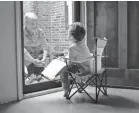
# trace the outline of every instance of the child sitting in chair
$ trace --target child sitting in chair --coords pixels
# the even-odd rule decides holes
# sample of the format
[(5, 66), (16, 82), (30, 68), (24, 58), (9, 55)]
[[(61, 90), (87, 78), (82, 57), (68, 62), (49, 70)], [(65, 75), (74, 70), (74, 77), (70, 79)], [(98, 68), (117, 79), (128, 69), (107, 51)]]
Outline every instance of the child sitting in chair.
[[(72, 44), (68, 51), (69, 51), (69, 60), (74, 61), (78, 61), (79, 60), (84, 59), (91, 56), (90, 50), (89, 49), (85, 43), (84, 40), (85, 34), (86, 32), (84, 27), (80, 22), (76, 22), (72, 24), (71, 24), (68, 30), (68, 37), (72, 43)], [(76, 68), (75, 69), (73, 65), (72, 67), (72, 63), (69, 61), (68, 63), (70, 64), (67, 64), (71, 66), (69, 66), (65, 69), (67, 70), (63, 72), (60, 76), (62, 82), (62, 86), (64, 90), (64, 97), (67, 97), (68, 95), (70, 85), (68, 77), (68, 72), (65, 72), (68, 71), (75, 73), (77, 71)], [(88, 70), (90, 67), (90, 61), (88, 61), (81, 63), (81, 64), (79, 68), (80, 71)]]

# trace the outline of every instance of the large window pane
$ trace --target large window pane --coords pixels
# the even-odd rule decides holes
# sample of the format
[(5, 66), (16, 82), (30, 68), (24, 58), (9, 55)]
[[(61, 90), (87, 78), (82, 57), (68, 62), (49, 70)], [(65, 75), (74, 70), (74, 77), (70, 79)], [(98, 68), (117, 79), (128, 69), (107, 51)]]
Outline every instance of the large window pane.
[[(38, 19), (37, 28), (39, 28), (43, 30), (45, 35), (45, 39), (47, 42), (49, 46), (49, 52), (50, 54), (48, 58), (49, 60), (48, 59), (49, 64), (52, 59), (53, 61), (53, 55), (51, 55), (51, 53), (56, 52), (62, 52), (66, 50), (70, 45), (70, 43), (66, 36), (67, 36), (67, 29), (68, 25), (72, 23), (72, 2), (68, 1), (67, 2), (65, 1), (24, 1), (23, 4), (23, 17), (26, 13), (31, 12), (32, 12), (37, 15)], [(24, 69), (25, 75), (24, 74), (25, 85), (36, 84), (49, 81), (49, 80), (43, 77), (40, 78), (44, 78), (39, 81), (40, 76), (32, 75), (29, 74), (29, 70), (28, 65), (25, 65), (25, 71)], [(25, 43), (25, 35), (24, 36), (24, 45)], [(34, 35), (31, 36), (33, 37), (29, 37), (29, 38), (33, 38)], [(30, 66), (31, 71), (32, 70), (32, 66)], [(24, 26), (25, 28), (25, 24), (24, 22)], [(28, 32), (32, 32), (31, 30)], [(34, 43), (38, 43), (37, 41)], [(25, 21), (25, 19), (22, 20)], [(35, 39), (32, 40), (35, 41)], [(35, 70), (37, 70), (36, 67)], [(59, 79), (59, 78), (60, 77), (56, 78)], [(25, 49), (25, 44), (24, 47)], [(42, 69), (37, 69), (40, 70)], [(25, 31), (23, 32), (25, 33)], [(33, 78), (33, 82), (32, 80)]]

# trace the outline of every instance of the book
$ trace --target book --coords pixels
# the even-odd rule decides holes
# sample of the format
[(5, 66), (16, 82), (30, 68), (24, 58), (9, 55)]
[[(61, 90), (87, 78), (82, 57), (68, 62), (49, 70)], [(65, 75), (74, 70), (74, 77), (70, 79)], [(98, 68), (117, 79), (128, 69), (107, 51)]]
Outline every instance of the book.
[(53, 59), (55, 60), (52, 60), (44, 70), (42, 73), (43, 75), (51, 80), (55, 79), (55, 78), (61, 74), (64, 70), (66, 66), (66, 64), (63, 60), (57, 59)]

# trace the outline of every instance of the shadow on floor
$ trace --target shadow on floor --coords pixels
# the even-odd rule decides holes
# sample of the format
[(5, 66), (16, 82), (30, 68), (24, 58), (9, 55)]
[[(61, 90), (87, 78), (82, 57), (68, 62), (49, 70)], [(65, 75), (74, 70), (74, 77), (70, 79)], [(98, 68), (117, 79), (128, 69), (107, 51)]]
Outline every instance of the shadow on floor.
[(132, 108), (130, 109), (135, 108), (139, 108), (139, 103), (132, 99), (131, 101), (131, 98), (121, 96), (113, 95), (109, 95), (107, 96), (101, 96), (99, 100), (99, 103), (98, 104), (102, 105), (115, 107), (118, 108)]
[[(137, 102), (136, 103), (135, 98), (134, 96), (134, 100), (130, 98), (122, 96), (114, 95), (107, 95), (109, 96), (100, 95), (97, 105), (109, 106), (119, 108), (128, 108), (135, 109), (133, 108), (139, 109), (139, 102)], [(74, 103), (81, 103), (79, 104), (84, 103), (90, 103), (95, 104), (86, 94), (82, 93), (83, 94), (80, 94), (72, 98), (71, 101)], [(93, 94), (90, 96), (95, 97), (95, 95)]]

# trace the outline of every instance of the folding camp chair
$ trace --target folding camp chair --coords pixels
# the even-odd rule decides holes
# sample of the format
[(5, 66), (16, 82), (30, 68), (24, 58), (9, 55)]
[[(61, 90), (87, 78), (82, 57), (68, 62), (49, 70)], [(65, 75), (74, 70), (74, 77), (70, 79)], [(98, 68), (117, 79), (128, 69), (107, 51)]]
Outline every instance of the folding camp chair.
[[(85, 72), (79, 73), (81, 72), (73, 73), (69, 71), (67, 71), (69, 75), (69, 76), (72, 80), (72, 85), (71, 83), (70, 88), (67, 99), (69, 99), (73, 96), (78, 92), (83, 92), (83, 91), (96, 103), (97, 103), (99, 94), (101, 92), (105, 95), (107, 95), (107, 89), (106, 85), (107, 83), (106, 68), (102, 68), (102, 64), (101, 61), (104, 56), (102, 56), (103, 52), (107, 42), (107, 39), (105, 38), (95, 38), (96, 46), (94, 47), (96, 47), (94, 55), (85, 59), (83, 59), (79, 61), (71, 61), (71, 60), (69, 61), (73, 63), (71, 64), (76, 64), (77, 68), (82, 62), (88, 61), (86, 60), (90, 60), (90, 69), (92, 70), (86, 70)], [(91, 97), (91, 95), (86, 91), (86, 87), (88, 86), (91, 85), (95, 86), (95, 91), (96, 97), (95, 99)], [(71, 94), (71, 90), (75, 87), (78, 89), (76, 90), (72, 93)], [(66, 62), (70, 59), (67, 58), (64, 58)], [(82, 80), (82, 77), (85, 76), (86, 80)], [(79, 79), (80, 77), (80, 81)]]

